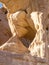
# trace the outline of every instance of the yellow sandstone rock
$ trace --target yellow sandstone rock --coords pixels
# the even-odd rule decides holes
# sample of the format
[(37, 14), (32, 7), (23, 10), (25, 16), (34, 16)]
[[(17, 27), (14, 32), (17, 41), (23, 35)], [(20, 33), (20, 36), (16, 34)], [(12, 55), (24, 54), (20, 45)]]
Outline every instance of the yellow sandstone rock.
[[(11, 30), (11, 33), (12, 33), (12, 38), (0, 47), (0, 50), (4, 49), (2, 50), (11, 51), (11, 52), (20, 52), (21, 53), (21, 50), (22, 52), (28, 51), (28, 49), (26, 47), (29, 47), (29, 45), (32, 41), (34, 39), (36, 33), (36, 30), (33, 22), (29, 15), (26, 14), (26, 12), (23, 11), (19, 11), (13, 14), (7, 13), (8, 23), (9, 23), (9, 26)], [(20, 50), (20, 47), (22, 47), (22, 49)], [(10, 47), (12, 48), (10, 49)], [(17, 37), (19, 37), (17, 38)], [(22, 42), (20, 43), (20, 42)], [(21, 45), (23, 45), (21, 46)], [(24, 45), (26, 45), (24, 46)], [(25, 46), (27, 46), (25, 47)], [(5, 9), (6, 10), (6, 9)], [(14, 42), (15, 41), (15, 42)], [(14, 44), (14, 45), (13, 44)], [(20, 47), (19, 47), (20, 46)], [(13, 48), (13, 49), (12, 49)], [(19, 50), (20, 50), (20, 51)]]
[(13, 13), (19, 10), (24, 10), (28, 8), (29, 6), (30, 1), (28, 0), (0, 0), (0, 2), (4, 3), (10, 12), (11, 13)]

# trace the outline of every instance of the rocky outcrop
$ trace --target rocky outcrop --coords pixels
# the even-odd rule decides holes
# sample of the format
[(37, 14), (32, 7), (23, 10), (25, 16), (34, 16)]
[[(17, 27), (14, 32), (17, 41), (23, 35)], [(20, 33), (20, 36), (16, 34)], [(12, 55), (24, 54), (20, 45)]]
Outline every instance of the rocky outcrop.
[[(36, 34), (36, 35), (33, 41), (29, 47), (29, 49), (32, 55), (34, 55), (40, 57), (48, 59), (46, 60), (49, 61), (48, 57), (49, 59), (49, 48), (48, 47), (49, 43), (49, 39), (48, 41), (49, 37), (49, 16), (48, 18), (49, 12), (48, 11), (49, 9), (48, 4), (49, 6), (49, 1), (45, 0), (41, 1), (43, 0), (39, 1), (41, 0), (38, 0), (37, 5), (38, 6), (40, 7), (37, 7), (36, 11), (37, 9), (37, 12), (33, 12), (31, 13), (31, 17), (35, 24), (36, 29), (38, 24), (38, 28)], [(43, 3), (42, 4), (42, 2), (43, 2)], [(46, 14), (46, 12), (47, 12), (47, 13)], [(37, 16), (37, 17), (36, 18), (36, 16)], [(31, 50), (32, 50), (32, 51), (31, 52)]]
[[(6, 1), (0, 0), (1, 2), (5, 4), (10, 12), (11, 13), (13, 13), (19, 10), (24, 10), (31, 7), (29, 6), (30, 4), (30, 0), (4, 0)], [(11, 3), (12, 3), (12, 4), (11, 5)]]
[(17, 36), (12, 37), (14, 36), (12, 36), (8, 41), (1, 46), (0, 45), (0, 50), (13, 52), (19, 53), (23, 53), (28, 52), (28, 50), (23, 44)]
[(6, 15), (4, 11), (4, 9), (0, 9), (0, 45), (4, 44), (11, 36), (12, 35), (9, 27), (8, 22)]
[[(15, 0), (9, 0), (11, 1), (5, 0), (7, 1), (0, 0), (1, 2), (6, 3), (4, 4), (8, 7), (3, 6), (7, 9), (9, 9), (7, 15), (8, 20), (9, 24), (12, 34), (13, 35), (11, 39), (6, 42), (5, 44), (0, 47), (0, 50), (2, 50), (6, 51), (4, 50), (12, 52), (21, 53), (21, 52), (24, 53), (28, 53), (29, 55), (28, 51), (30, 51), (30, 54), (33, 56), (40, 57), (46, 59), (47, 64), (45, 65), (49, 65), (48, 60), (49, 62), (49, 6), (48, 8), (49, 4), (49, 1), (45, 0), (23, 0), (25, 1), (19, 0), (21, 1), (17, 0), (19, 1)], [(25, 47), (24, 44), (25, 42), (25, 45), (27, 41), (27, 46), (28, 44), (29, 48)], [(21, 45), (22, 47), (21, 51), (18, 50), (20, 50), (19, 46), (20, 47)], [(38, 63), (34, 64), (34, 65), (38, 65), (36, 64)], [(23, 1), (23, 5), (22, 3)], [(17, 13), (14, 13), (15, 12)]]
[[(33, 21), (31, 20), (31, 18), (26, 14), (26, 12), (23, 11), (18, 11), (18, 12), (16, 12), (16, 13), (12, 14), (9, 13), (7, 15), (9, 26), (10, 27), (12, 34), (12, 36), (11, 39), (8, 40), (5, 44), (3, 44), (2, 46), (0, 46), (0, 50), (6, 50), (6, 51), (16, 52), (16, 53), (24, 53), (24, 52), (28, 52), (29, 51), (27, 47), (29, 47), (29, 44), (32, 42), (33, 39), (34, 39), (36, 33), (36, 29), (35, 29)], [(30, 24), (30, 22), (32, 23)], [(24, 45), (26, 45), (24, 46)], [(27, 46), (25, 47), (25, 46)]]
[(17, 33), (17, 36), (20, 38), (25, 38), (27, 40), (32, 41), (35, 36), (36, 32), (36, 30), (33, 22), (29, 15), (25, 14), (27, 13), (23, 11), (19, 11), (13, 14), (6, 14), (9, 16), (7, 16), (9, 21), (9, 25), (12, 33), (14, 37)]

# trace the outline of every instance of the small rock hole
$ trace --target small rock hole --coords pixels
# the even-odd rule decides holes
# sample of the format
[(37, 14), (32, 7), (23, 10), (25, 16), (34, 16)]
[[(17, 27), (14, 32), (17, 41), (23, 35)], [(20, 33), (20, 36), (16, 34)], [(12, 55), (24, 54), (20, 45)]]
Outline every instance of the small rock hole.
[(9, 12), (6, 10), (5, 13), (6, 14)]
[(28, 13), (26, 12), (28, 11), (24, 10), (26, 14)]
[(47, 32), (48, 31), (48, 27), (46, 27)]
[(1, 18), (0, 20), (1, 22)]

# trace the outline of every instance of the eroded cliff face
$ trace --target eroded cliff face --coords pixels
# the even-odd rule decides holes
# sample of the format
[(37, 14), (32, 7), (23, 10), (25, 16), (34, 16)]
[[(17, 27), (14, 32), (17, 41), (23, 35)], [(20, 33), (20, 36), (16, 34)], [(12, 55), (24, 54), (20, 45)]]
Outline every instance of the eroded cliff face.
[[(30, 0), (3, 0), (5, 1), (1, 0), (0, 0), (3, 4), (4, 3), (10, 12), (11, 13), (13, 13), (19, 10), (24, 10), (28, 8), (29, 6), (30, 8), (29, 3), (30, 5)], [(11, 3), (12, 3), (12, 4), (11, 5)]]
[[(9, 0), (11, 1), (5, 0), (6, 1), (0, 0), (1, 2), (5, 3), (6, 6), (3, 6), (7, 9), (9, 9), (7, 14), (8, 22), (12, 35), (12, 36), (6, 43), (1, 46), (0, 45), (0, 50), (14, 52), (21, 54), (19, 53), (25, 53), (29, 54), (29, 53), (33, 56), (44, 58), (46, 58), (46, 60), (47, 64), (45, 65), (49, 65), (48, 60), (49, 62), (49, 6), (48, 8), (49, 4), (49, 1), (45, 0), (23, 0), (25, 1), (19, 0), (21, 1), (17, 0), (19, 1), (15, 0)], [(32, 65), (37, 65), (37, 63), (36, 63)], [(22, 3), (23, 1), (23, 5)], [(28, 56), (27, 57), (28, 59)]]
[(3, 8), (1, 9), (0, 10), (0, 45), (4, 44), (7, 40), (8, 42), (8, 39), (12, 36), (8, 23), (7, 16), (6, 18), (7, 14), (6, 16), (6, 10), (5, 12)]
[(12, 35), (12, 36), (6, 43), (1, 46), (0, 45), (0, 50), (4, 50), (13, 52), (20, 53), (29, 52), (28, 48), (30, 44), (34, 38), (36, 33), (36, 30), (33, 22), (30, 16), (25, 13), (27, 12), (23, 11), (19, 11), (13, 14), (7, 13), (8, 22)]
[[(49, 41), (48, 38), (49, 38), (49, 26), (48, 25), (49, 25), (49, 17), (48, 16), (49, 15), (49, 11), (48, 10), (49, 10), (48, 4), (49, 5), (49, 1), (45, 0), (42, 1), (42, 0), (40, 1), (40, 0), (37, 1), (37, 5), (38, 7), (36, 9), (37, 12), (33, 12), (31, 13), (31, 18), (32, 18), (32, 20), (34, 20), (36, 29), (38, 24), (38, 29), (37, 29), (37, 32), (35, 37), (32, 43), (31, 43), (29, 51), (30, 50), (32, 55), (36, 55), (41, 57), (46, 57), (47, 60), (49, 58), (48, 54), (49, 55), (49, 49), (48, 49)], [(37, 16), (36, 18), (35, 16)], [(32, 50), (33, 48), (34, 50)], [(43, 2), (43, 3), (42, 2)], [(46, 13), (47, 12), (47, 13)], [(32, 50), (32, 51), (31, 50)], [(36, 51), (36, 52), (35, 52)], [(32, 53), (33, 52), (33, 53)]]

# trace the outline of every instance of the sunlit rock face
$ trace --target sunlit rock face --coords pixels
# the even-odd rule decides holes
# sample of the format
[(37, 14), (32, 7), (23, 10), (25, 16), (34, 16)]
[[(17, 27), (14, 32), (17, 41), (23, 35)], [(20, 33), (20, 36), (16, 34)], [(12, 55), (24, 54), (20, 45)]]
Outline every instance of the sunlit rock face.
[[(20, 53), (24, 53), (29, 51), (28, 48), (30, 44), (34, 38), (36, 33), (36, 30), (33, 22), (29, 15), (26, 15), (28, 14), (24, 11), (19, 11), (13, 14), (8, 13), (10, 12), (7, 13), (8, 22), (12, 35), (12, 36), (6, 43), (1, 46), (0, 45), (0, 50), (8, 51), (13, 52)], [(3, 10), (6, 11), (6, 10), (7, 9)]]
[(3, 8), (1, 9), (0, 10), (0, 45), (4, 44), (11, 36), (10, 27), (9, 29), (8, 21), (6, 15), (6, 10), (5, 12)]
[[(38, 0), (37, 5), (38, 6), (40, 6), (36, 8), (36, 11), (38, 12), (32, 12), (31, 15), (32, 20), (33, 20), (37, 31), (34, 39), (29, 47), (30, 52), (33, 57), (34, 55), (40, 57), (45, 58), (49, 61), (48, 57), (49, 59), (49, 48), (48, 47), (49, 43), (49, 39), (48, 41), (49, 37), (49, 9), (48, 4), (49, 6), (49, 1), (45, 0), (41, 1), (43, 0)], [(42, 4), (42, 2), (43, 2), (43, 3)], [(47, 12), (47, 13), (46, 14), (46, 12)], [(38, 24), (38, 25), (37, 26), (37, 24)]]
[(36, 30), (33, 22), (29, 15), (27, 15), (25, 11), (19, 11), (13, 14), (7, 14), (8, 19), (10, 28), (13, 35), (13, 36), (17, 35), (21, 40), (25, 42), (26, 40), (26, 43), (31, 43), (35, 36), (36, 32)]
[[(22, 9), (23, 10), (27, 9), (29, 6), (30, 1), (28, 0), (0, 0), (3, 4), (4, 3), (10, 12), (11, 13), (13, 13), (17, 11)], [(11, 3), (12, 3), (12, 4), (11, 5)]]
[[(8, 0), (3, 1), (5, 0), (0, 0), (2, 2), (5, 4), (8, 10), (7, 16), (10, 29), (13, 36), (12, 38), (8, 40), (9, 41), (5, 43), (5, 44), (0, 47), (0, 50), (4, 50), (8, 51), (12, 52), (10, 51), (20, 53), (23, 52), (21, 53), (25, 52), (24, 53), (29, 50), (31, 55), (33, 56), (42, 57), (40, 58), (45, 58), (46, 56), (46, 60), (48, 60), (49, 62), (49, 48), (48, 50), (49, 44), (49, 6), (48, 8), (49, 4), (49, 1), (47, 0), (25, 0), (27, 1), (23, 0), (25, 1), (21, 0), (20, 1), (18, 0), (12, 0), (8, 1)], [(21, 47), (20, 48), (21, 44), (22, 46), (22, 49), (20, 49)], [(29, 48), (25, 48), (27, 47), (29, 46)], [(32, 1), (32, 3), (29, 2)], [(19, 50), (20, 50), (22, 51), (20, 52)], [(25, 45), (26, 45), (26, 47), (24, 46)], [(23, 44), (24, 44), (23, 46), (22, 44)]]
[[(3, 18), (3, 23), (4, 23), (4, 25), (2, 24), (3, 25), (2, 28), (0, 26), (1, 30), (3, 32), (2, 35), (4, 36), (2, 38), (4, 38), (4, 39), (2, 39), (2, 40), (0, 39), (2, 41), (4, 42), (6, 40), (6, 43), (2, 44), (2, 46), (0, 46), (0, 50), (4, 50), (4, 51), (16, 52), (16, 53), (25, 53), (25, 52), (28, 52), (28, 50), (27, 47), (24, 46), (23, 42), (19, 39), (19, 36), (17, 37), (17, 35), (16, 34), (18, 31), (16, 31), (17, 30), (16, 27), (17, 25), (16, 25), (17, 19), (16, 19), (17, 18), (15, 14), (13, 14), (13, 15), (15, 15), (13, 18), (10, 18), (10, 15), (12, 15), (12, 14), (9, 15), (9, 17), (7, 17), (6, 15), (8, 15), (7, 13), (8, 13), (7, 10), (4, 7), (1, 9), (1, 13), (3, 15), (2, 17), (4, 16), (4, 18)], [(7, 21), (7, 19), (4, 21), (4, 18), (8, 18), (9, 21)], [(19, 33), (20, 35), (22, 34), (23, 36), (24, 34), (22, 34), (21, 32)], [(12, 31), (9, 30), (12, 28)], [(12, 33), (12, 37), (11, 37), (11, 33)], [(14, 20), (11, 20), (11, 19), (14, 19)], [(6, 39), (8, 38), (8, 41)], [(3, 14), (2, 13), (3, 12)], [(1, 19), (2, 20), (2, 18)], [(16, 20), (16, 22), (15, 21)], [(13, 25), (15, 25), (13, 26)], [(3, 26), (5, 26), (3, 27)], [(5, 29), (4, 28), (5, 27)], [(22, 30), (20, 29), (22, 31)], [(12, 31), (14, 31), (12, 32)], [(24, 32), (26, 32), (24, 31)], [(15, 33), (15, 35), (14, 34)], [(6, 17), (5, 16), (6, 16)], [(16, 18), (15, 18), (16, 17)], [(10, 19), (9, 18), (10, 18)], [(25, 23), (24, 23), (25, 24)], [(1, 26), (1, 25), (0, 25)], [(12, 27), (11, 27), (12, 26)], [(14, 27), (15, 26), (15, 27)], [(19, 27), (20, 28), (20, 27)], [(3, 29), (3, 30), (2, 29)], [(13, 30), (14, 29), (14, 30)], [(16, 29), (16, 30), (15, 29)], [(5, 30), (5, 31), (4, 31)], [(20, 34), (21, 33), (21, 34)], [(11, 38), (10, 38), (11, 37)]]

